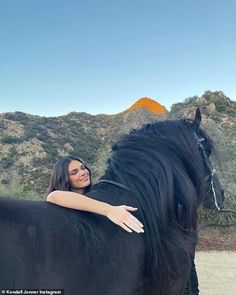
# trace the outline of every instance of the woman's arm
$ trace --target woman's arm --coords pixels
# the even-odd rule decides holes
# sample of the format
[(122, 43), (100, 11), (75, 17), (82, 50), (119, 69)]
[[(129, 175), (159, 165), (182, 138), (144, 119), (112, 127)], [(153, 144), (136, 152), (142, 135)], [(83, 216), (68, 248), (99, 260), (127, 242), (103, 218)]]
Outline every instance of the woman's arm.
[(74, 209), (91, 212), (103, 215), (110, 219), (111, 221), (120, 226), (127, 231), (130, 232), (133, 230), (138, 233), (144, 232), (140, 221), (127, 211), (135, 211), (138, 209), (133, 207), (123, 205), (119, 206), (113, 206), (107, 203), (101, 202), (77, 193), (66, 191), (52, 191), (47, 197), (47, 201), (67, 208)]

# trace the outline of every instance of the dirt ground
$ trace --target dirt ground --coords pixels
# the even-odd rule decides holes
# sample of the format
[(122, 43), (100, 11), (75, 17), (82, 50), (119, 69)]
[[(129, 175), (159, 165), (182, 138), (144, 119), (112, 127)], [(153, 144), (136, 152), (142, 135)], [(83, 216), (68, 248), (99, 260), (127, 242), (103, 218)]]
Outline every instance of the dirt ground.
[(196, 260), (195, 260), (199, 281), (200, 295), (236, 295), (236, 252), (224, 251), (210, 251), (206, 252), (198, 251), (196, 254)]
[(200, 295), (236, 295), (236, 226), (232, 227), (210, 227), (199, 229), (199, 240), (197, 248), (196, 257), (195, 261), (198, 274), (199, 282)]
[(201, 251), (217, 250), (222, 251), (232, 251), (236, 252), (236, 226), (231, 226), (233, 227), (211, 227), (203, 228), (198, 230), (198, 234), (199, 238), (197, 250)]

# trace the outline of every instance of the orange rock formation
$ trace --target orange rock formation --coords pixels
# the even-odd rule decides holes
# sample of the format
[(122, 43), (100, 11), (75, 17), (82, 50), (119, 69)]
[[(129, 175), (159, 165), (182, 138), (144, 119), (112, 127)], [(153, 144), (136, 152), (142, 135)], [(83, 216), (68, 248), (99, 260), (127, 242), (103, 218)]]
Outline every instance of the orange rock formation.
[(148, 110), (154, 113), (156, 113), (160, 115), (162, 115), (166, 114), (166, 109), (165, 107), (154, 100), (147, 97), (143, 97), (133, 104), (128, 110), (131, 110), (137, 108), (143, 108)]

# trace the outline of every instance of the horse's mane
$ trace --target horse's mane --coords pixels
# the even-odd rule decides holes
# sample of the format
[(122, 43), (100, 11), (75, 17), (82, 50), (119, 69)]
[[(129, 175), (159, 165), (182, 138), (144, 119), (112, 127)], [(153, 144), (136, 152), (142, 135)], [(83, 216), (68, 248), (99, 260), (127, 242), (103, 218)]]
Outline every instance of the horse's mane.
[[(155, 122), (151, 124), (147, 124), (125, 136), (113, 145), (111, 155), (108, 161), (108, 166), (103, 178), (119, 182), (128, 187), (134, 193), (126, 192), (135, 202), (137, 207), (139, 208), (140, 218), (144, 225), (145, 232), (144, 237), (146, 250), (145, 273), (150, 282), (158, 281), (164, 285), (169, 279), (169, 274), (176, 275), (175, 270), (175, 263), (172, 254), (179, 251), (179, 255), (185, 251), (189, 251), (187, 241), (183, 237), (187, 238), (189, 233), (196, 229), (197, 217), (197, 208), (200, 203), (203, 196), (202, 187), (204, 180), (204, 165), (196, 143), (196, 139), (190, 121), (178, 120), (167, 120)], [(202, 136), (207, 137), (210, 145), (209, 149), (213, 148), (212, 142), (204, 131), (200, 130)], [(181, 217), (179, 212), (181, 208)]]

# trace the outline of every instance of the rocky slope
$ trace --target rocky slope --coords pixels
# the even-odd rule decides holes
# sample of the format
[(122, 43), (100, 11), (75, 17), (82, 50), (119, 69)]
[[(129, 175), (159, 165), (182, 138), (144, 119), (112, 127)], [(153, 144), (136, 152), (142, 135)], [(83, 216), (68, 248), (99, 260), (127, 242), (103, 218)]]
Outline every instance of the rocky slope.
[(204, 127), (211, 133), (223, 157), (224, 174), (223, 179), (230, 200), (235, 198), (236, 184), (236, 114), (236, 103), (219, 91), (215, 92), (207, 91), (200, 97), (195, 96), (188, 98), (183, 102), (172, 106), (169, 114), (164, 107), (152, 99), (144, 97), (139, 100), (124, 112), (114, 115), (106, 115), (102, 114), (94, 116), (84, 113), (71, 112), (67, 115), (58, 117), (42, 117), (25, 114), (20, 112), (0, 114), (0, 181), (3, 186), (21, 186), (26, 189), (36, 190), (41, 193), (45, 193), (48, 183), (51, 169), (57, 158), (67, 154), (72, 154), (81, 157), (94, 171), (95, 180), (102, 175), (111, 145), (115, 141), (123, 134), (128, 132), (132, 129), (140, 126), (144, 123), (165, 118), (193, 117), (196, 107), (200, 106), (202, 110)]
[[(110, 150), (111, 144), (123, 134), (134, 128), (138, 127), (144, 123), (161, 118), (166, 116), (167, 111), (156, 102), (148, 98), (144, 98), (127, 110), (121, 113), (114, 115), (99, 115), (93, 116), (86, 113), (82, 113), (72, 112), (67, 115), (58, 117), (42, 117), (30, 115), (21, 112), (7, 113), (0, 114), (0, 181), (2, 185), (9, 186), (17, 186), (21, 185), (25, 190), (34, 190), (45, 194), (48, 185), (50, 172), (57, 158), (67, 154), (71, 154), (81, 158), (90, 166), (94, 173), (95, 180), (102, 175), (105, 168), (105, 164)], [(150, 106), (155, 110), (150, 112)]]

